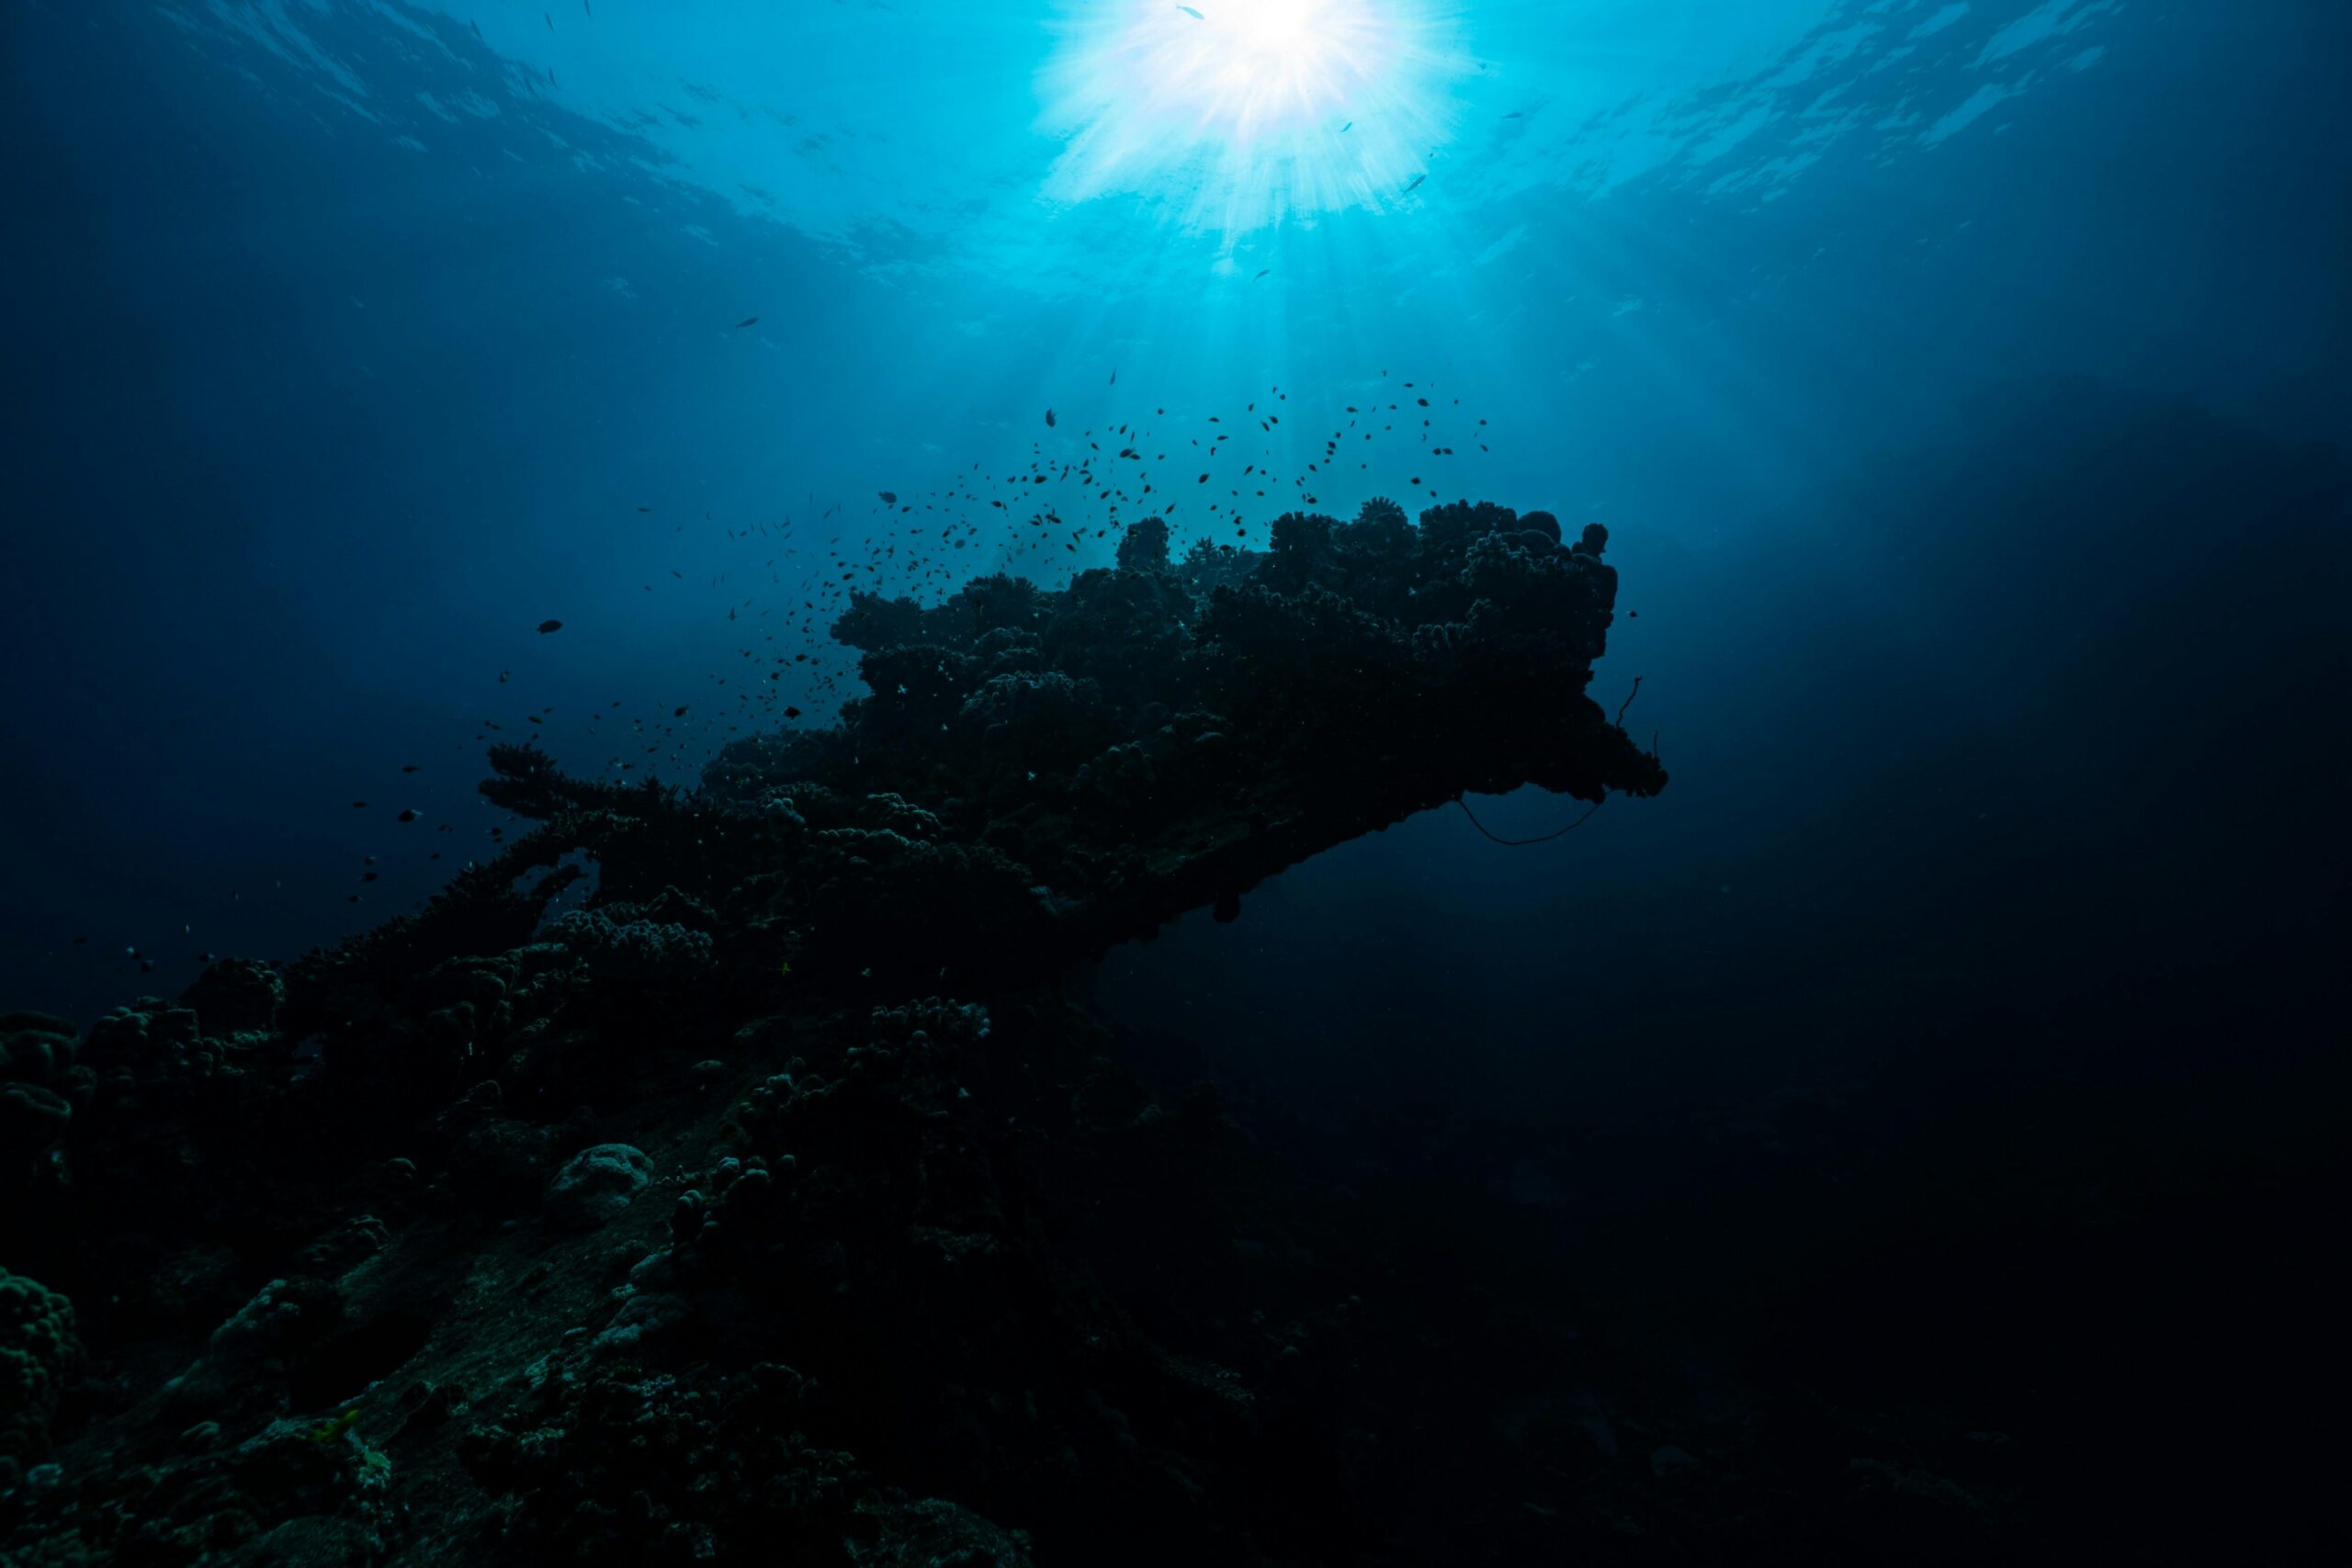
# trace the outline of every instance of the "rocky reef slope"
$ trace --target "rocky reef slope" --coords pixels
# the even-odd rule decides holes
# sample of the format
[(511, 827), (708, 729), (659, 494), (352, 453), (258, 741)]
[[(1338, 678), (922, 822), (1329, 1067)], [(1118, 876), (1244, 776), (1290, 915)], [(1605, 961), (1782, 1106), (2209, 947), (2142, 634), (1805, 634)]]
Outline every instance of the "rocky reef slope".
[(1587, 801), (1659, 791), (1667, 775), (1586, 694), (1616, 598), (1600, 528), (1569, 542), (1549, 514), (1461, 503), (1407, 516), (1375, 500), (1353, 521), (1285, 516), (1264, 554), (1203, 548), (1176, 562), (1156, 521), (1128, 530), (1116, 565), (1055, 590), (983, 577), (939, 605), (859, 598), (836, 626), (870, 688), (831, 724), (735, 744), (689, 789), (574, 779), (535, 749), (497, 749), (483, 793), (537, 825), (413, 916), (288, 964), (218, 963), (176, 1001), (141, 998), (85, 1029), (32, 1013), (0, 1016), (0, 1537), (10, 1562), (1378, 1562), (1504, 1560), (1539, 1545), (1554, 1509), (1496, 1497), (1495, 1436), (1421, 1349), (1438, 1334), (1516, 1341), (1527, 1367), (1556, 1352), (1539, 1326), (1404, 1280), (1390, 1224), (1345, 1193), (1305, 1188), (1250, 1144), (1208, 1092), (1156, 1098), (1123, 1065), (1115, 1038), (1052, 988), (1068, 966), (1204, 904), (1229, 917), (1252, 885), (1306, 856), (1462, 795), (1534, 784)]

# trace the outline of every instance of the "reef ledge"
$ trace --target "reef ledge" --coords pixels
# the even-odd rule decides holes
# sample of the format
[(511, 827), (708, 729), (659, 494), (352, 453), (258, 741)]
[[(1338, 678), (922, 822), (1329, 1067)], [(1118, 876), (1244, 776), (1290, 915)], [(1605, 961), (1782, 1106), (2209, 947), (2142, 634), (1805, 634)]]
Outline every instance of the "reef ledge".
[(26, 1012), (0, 1020), (0, 1557), (32, 1564), (808, 1562), (826, 1564), (1430, 1561), (1473, 1510), (1532, 1529), (1536, 1516), (1469, 1495), (1487, 1439), (1411, 1440), (1430, 1316), (1364, 1297), (1397, 1271), (1380, 1217), (1299, 1186), (1201, 1091), (1167, 1099), (1139, 1083), (1113, 1032), (1051, 989), (1067, 967), (1204, 904), (1229, 917), (1248, 889), (1291, 863), (1471, 791), (1654, 795), (1667, 774), (1587, 694), (1617, 595), (1597, 525), (1571, 543), (1549, 513), (1458, 502), (1419, 515), (1374, 500), (1353, 520), (1285, 515), (1264, 553), (1202, 546), (1175, 560), (1156, 518), (1124, 532), (1116, 563), (1055, 589), (983, 576), (937, 605), (858, 596), (834, 627), (869, 688), (833, 721), (729, 745), (692, 789), (573, 778), (536, 748), (495, 748), (482, 793), (536, 825), (412, 915), (288, 964), (215, 963), (177, 1002), (141, 998), (88, 1027)]

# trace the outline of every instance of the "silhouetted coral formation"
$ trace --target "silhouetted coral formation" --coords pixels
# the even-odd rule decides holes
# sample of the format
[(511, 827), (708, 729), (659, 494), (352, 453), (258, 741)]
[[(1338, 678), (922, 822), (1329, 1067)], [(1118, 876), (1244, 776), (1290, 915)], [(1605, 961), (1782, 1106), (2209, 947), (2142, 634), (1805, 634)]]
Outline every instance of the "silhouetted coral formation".
[[(1286, 516), (1268, 555), (1200, 547), (1174, 561), (1157, 519), (1128, 529), (1117, 562), (1057, 589), (983, 577), (938, 605), (859, 597), (836, 626), (870, 688), (835, 724), (730, 745), (693, 791), (574, 779), (533, 748), (497, 747), (483, 794), (538, 825), (412, 916), (288, 964), (216, 963), (177, 1004), (142, 998), (80, 1032), (38, 1014), (0, 1018), (7, 1251), (60, 1290), (0, 1275), (0, 1529), (38, 1562), (1358, 1562), (1407, 1539), (1390, 1461), (1365, 1448), (1380, 1396), (1351, 1381), (1378, 1338), (1353, 1292), (1370, 1256), (1346, 1205), (1292, 1192), (1205, 1094), (1165, 1104), (1137, 1087), (1102, 1029), (1038, 988), (1071, 964), (1203, 904), (1229, 916), (1244, 890), (1297, 860), (1473, 790), (1656, 794), (1666, 775), (1586, 694), (1616, 594), (1597, 527), (1570, 550), (1548, 514), (1461, 503), (1407, 519), (1376, 500), (1353, 521)], [(549, 919), (586, 859), (598, 877), (586, 907)], [(60, 1403), (80, 1363), (72, 1297), (101, 1367)]]

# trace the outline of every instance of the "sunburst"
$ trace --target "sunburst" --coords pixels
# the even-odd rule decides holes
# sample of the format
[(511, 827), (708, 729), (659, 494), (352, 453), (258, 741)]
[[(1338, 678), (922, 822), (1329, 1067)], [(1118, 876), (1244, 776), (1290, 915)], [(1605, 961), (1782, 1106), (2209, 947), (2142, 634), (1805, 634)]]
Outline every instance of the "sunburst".
[(1398, 196), (1452, 133), (1452, 83), (1468, 69), (1452, 16), (1421, 0), (1205, 0), (1195, 7), (1145, 0), (1097, 0), (1072, 12), (1040, 81), (1044, 129), (1067, 141), (1045, 186), (1048, 199), (1073, 203), (1118, 195), (1139, 199), (1187, 229), (1241, 232), (1347, 206), (1378, 206)]

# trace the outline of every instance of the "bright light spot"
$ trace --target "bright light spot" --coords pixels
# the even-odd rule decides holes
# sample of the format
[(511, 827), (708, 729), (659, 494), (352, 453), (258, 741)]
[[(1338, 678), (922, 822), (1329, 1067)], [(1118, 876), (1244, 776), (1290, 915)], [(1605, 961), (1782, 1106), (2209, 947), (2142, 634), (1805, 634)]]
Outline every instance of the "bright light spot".
[(1204, 0), (1192, 7), (1152, 0), (1091, 0), (1077, 7), (1040, 82), (1045, 128), (1068, 139), (1045, 188), (1048, 198), (1073, 203), (1118, 193), (1141, 197), (1188, 229), (1244, 232), (1295, 215), (1385, 203), (1427, 167), (1428, 154), (1449, 139), (1453, 112), (1448, 86), (1466, 67), (1452, 38), (1456, 30), (1431, 0)]
[(1271, 57), (1295, 45), (1319, 46), (1311, 37), (1315, 25), (1338, 7), (1325, 0), (1264, 0), (1260, 4), (1224, 8), (1220, 14), (1236, 31), (1244, 49), (1260, 57)]

